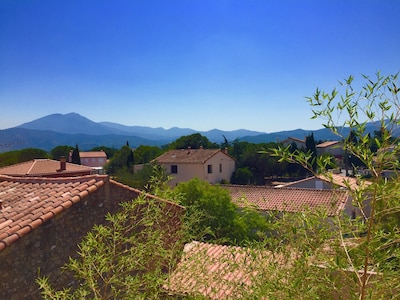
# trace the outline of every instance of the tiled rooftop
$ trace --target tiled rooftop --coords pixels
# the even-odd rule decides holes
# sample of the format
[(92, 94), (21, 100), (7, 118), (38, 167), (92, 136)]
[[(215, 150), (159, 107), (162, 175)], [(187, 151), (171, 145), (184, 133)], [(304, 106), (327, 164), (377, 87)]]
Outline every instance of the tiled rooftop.
[(251, 254), (249, 249), (240, 247), (226, 246), (217, 245), (198, 242), (193, 242), (185, 246), (184, 253), (182, 258), (175, 270), (168, 279), (164, 288), (172, 293), (179, 294), (202, 295), (209, 299), (237, 299), (243, 297), (242, 292), (251, 292), (252, 279), (257, 275), (256, 266), (260, 265), (260, 260), (268, 257), (268, 254), (258, 255)]
[(363, 186), (362, 185), (362, 184), (369, 185), (370, 183), (369, 181), (363, 180), (361, 183), (357, 178), (345, 176), (339, 174), (329, 173), (330, 174), (322, 175), (318, 175), (317, 177), (322, 180), (324, 180), (328, 182), (331, 182), (336, 185), (345, 188), (349, 187), (354, 190), (358, 189)]
[(339, 141), (328, 141), (321, 143), (315, 146), (318, 148), (324, 148), (336, 145), (340, 143)]
[(171, 150), (161, 155), (155, 159), (159, 163), (203, 163), (210, 159), (213, 156), (220, 152), (226, 153), (219, 149), (180, 149), (178, 150)]
[(80, 158), (107, 158), (107, 156), (105, 152), (103, 151), (88, 151), (86, 152), (79, 152)]
[(237, 204), (240, 207), (253, 206), (257, 209), (264, 211), (273, 211), (300, 212), (308, 209), (321, 210), (325, 210), (331, 216), (336, 215), (343, 210), (348, 199), (347, 191), (343, 190), (321, 190), (311, 189), (289, 188), (276, 188), (261, 186), (249, 186), (221, 185), (229, 191), (233, 202)]
[(61, 166), (59, 161), (48, 159), (35, 159), (28, 161), (0, 168), (0, 174), (12, 176), (42, 176), (56, 174), (60, 175), (67, 176), (72, 173), (78, 173), (83, 172), (89, 175), (93, 170), (89, 167), (65, 162), (65, 170), (61, 170)]
[(33, 177), (13, 177), (4, 175), (0, 175), (0, 199), (1, 203), (0, 216), (0, 251), (45, 222), (68, 208), (96, 190), (105, 184), (108, 179), (107, 175), (92, 175), (75, 177), (55, 178)]

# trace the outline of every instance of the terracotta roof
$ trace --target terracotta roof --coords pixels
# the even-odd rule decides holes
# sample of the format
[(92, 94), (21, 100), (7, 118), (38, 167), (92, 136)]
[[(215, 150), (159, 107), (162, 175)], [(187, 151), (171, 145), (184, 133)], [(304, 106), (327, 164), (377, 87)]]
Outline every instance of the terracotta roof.
[(47, 159), (35, 159), (30, 161), (20, 163), (0, 168), (0, 174), (4, 175), (15, 176), (42, 176), (55, 174), (68, 176), (69, 173), (77, 173), (81, 172), (89, 174), (93, 171), (90, 167), (69, 163), (66, 162), (65, 165), (66, 169), (62, 171), (60, 170), (61, 166), (59, 161)]
[(99, 158), (104, 157), (102, 158), (107, 158), (107, 156), (105, 152), (103, 151), (91, 151), (87, 152), (79, 152), (80, 158)]
[(105, 184), (108, 179), (107, 175), (93, 175), (64, 178), (26, 177), (15, 177), (0, 175), (0, 199), (1, 203), (0, 216), (0, 250), (10, 245), (20, 238), (63, 211), (89, 194), (92, 193)]
[(243, 291), (246, 293), (251, 292), (252, 279), (257, 276), (257, 267), (262, 259), (270, 256), (266, 253), (262, 255), (256, 255), (247, 248), (217, 245), (198, 242), (193, 242), (185, 245), (184, 252), (181, 260), (172, 274), (168, 278), (164, 287), (167, 290), (176, 294), (202, 295), (210, 299), (236, 299), (244, 297)]
[(341, 142), (338, 141), (328, 141), (321, 143), (315, 146), (318, 148), (324, 148), (332, 146), (337, 144)]
[(339, 174), (329, 173), (327, 174), (315, 176), (318, 178), (325, 181), (330, 182), (341, 187), (348, 188), (348, 185), (352, 190), (356, 190), (362, 187), (363, 183), (365, 185), (369, 185), (372, 183), (371, 182), (364, 180), (361, 181), (356, 178), (341, 175)]
[(208, 160), (215, 155), (220, 152), (230, 157), (227, 153), (219, 149), (180, 149), (178, 150), (171, 150), (161, 155), (154, 160), (160, 163), (195, 163), (200, 164), (204, 163)]
[(296, 142), (305, 144), (305, 139), (302, 139), (304, 140), (298, 138), (292, 137), (288, 137), (287, 139), (282, 141), (282, 143), (287, 143), (291, 140)]
[(310, 209), (314, 209), (325, 210), (331, 216), (339, 214), (343, 210), (348, 199), (348, 194), (346, 190), (323, 190), (300, 188), (284, 188), (286, 187), (277, 188), (261, 186), (247, 186), (221, 185), (229, 191), (233, 202), (237, 204), (240, 207), (246, 207), (250, 205), (260, 210), (267, 211), (301, 212)]

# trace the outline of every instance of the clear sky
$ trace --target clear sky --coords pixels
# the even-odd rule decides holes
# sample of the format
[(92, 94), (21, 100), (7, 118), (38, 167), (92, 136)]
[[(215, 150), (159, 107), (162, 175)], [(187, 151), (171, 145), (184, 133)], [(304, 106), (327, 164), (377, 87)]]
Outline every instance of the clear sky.
[(301, 128), (306, 130), (321, 128), (321, 122), (311, 119), (311, 109), (304, 97), (312, 95), (317, 87), (330, 91), (339, 81), (349, 76), (373, 75), (378, 71), (385, 75), (400, 72), (400, 0), (292, 0), (108, 0), (0, 0), (0, 129), (6, 129), (54, 113), (76, 112), (96, 122), (107, 121), (130, 125), (170, 128), (174, 127), (189, 128), (201, 131), (217, 128), (223, 130), (245, 129), (269, 132)]

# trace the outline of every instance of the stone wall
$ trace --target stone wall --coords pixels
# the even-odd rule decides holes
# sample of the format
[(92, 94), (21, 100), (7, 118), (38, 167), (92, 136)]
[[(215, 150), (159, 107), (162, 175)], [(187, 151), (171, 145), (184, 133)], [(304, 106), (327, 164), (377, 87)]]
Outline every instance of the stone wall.
[[(67, 272), (60, 274), (60, 268), (68, 262), (70, 257), (76, 257), (78, 249), (77, 245), (94, 224), (105, 224), (105, 216), (108, 212), (115, 213), (120, 209), (120, 202), (135, 199), (140, 192), (109, 180), (105, 185), (40, 226), (0, 252), (0, 299), (41, 299), (36, 279), (40, 276), (49, 277), (52, 284), (57, 290), (74, 284), (74, 278)], [(180, 207), (173, 204), (167, 205), (180, 214)]]

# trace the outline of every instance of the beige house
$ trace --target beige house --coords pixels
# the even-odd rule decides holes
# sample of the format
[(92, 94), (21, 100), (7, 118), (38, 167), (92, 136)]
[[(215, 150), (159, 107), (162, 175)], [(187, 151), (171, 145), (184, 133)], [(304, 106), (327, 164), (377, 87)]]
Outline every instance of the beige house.
[[(83, 151), (79, 152), (81, 163), (81, 165), (90, 167), (94, 170), (98, 170), (96, 171), (101, 174), (104, 166), (107, 162), (107, 154), (103, 151), (92, 151), (82, 152)], [(72, 161), (72, 152), (71, 150), (69, 161)]]
[(282, 141), (281, 143), (285, 146), (292, 145), (290, 144), (295, 143), (298, 149), (307, 147), (306, 146), (305, 139), (301, 139), (292, 137), (288, 137), (288, 138)]
[(189, 149), (171, 150), (163, 154), (154, 160), (156, 162), (165, 168), (172, 177), (169, 185), (174, 186), (180, 182), (184, 182), (194, 178), (198, 178), (211, 183), (218, 183), (222, 181), (226, 181), (229, 182), (232, 175), (235, 170), (235, 159), (228, 154), (226, 150), (216, 149), (195, 149), (187, 148)]

